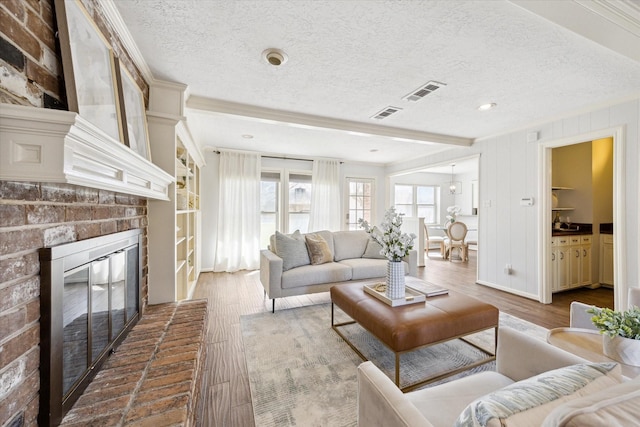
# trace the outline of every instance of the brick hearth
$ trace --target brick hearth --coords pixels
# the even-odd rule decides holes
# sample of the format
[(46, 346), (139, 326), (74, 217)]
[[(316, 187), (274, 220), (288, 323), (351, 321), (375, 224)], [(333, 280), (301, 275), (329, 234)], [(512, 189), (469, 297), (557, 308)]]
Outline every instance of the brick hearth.
[(200, 404), (202, 373), (206, 357), (207, 300), (196, 300), (148, 306), (142, 318), (115, 352), (110, 356), (92, 382), (65, 417), (61, 426), (85, 426), (90, 425), (113, 426), (184, 426), (195, 425), (195, 418)]

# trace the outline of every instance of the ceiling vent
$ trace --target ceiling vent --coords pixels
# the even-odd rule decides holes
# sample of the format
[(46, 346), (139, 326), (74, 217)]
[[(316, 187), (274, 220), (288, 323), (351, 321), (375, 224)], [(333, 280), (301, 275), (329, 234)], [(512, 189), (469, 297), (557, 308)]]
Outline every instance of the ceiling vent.
[(415, 102), (432, 93), (438, 89), (447, 85), (444, 83), (433, 81), (429, 81), (424, 85), (402, 98), (404, 99)]
[(370, 117), (373, 119), (380, 119), (378, 120), (384, 119), (402, 110), (401, 108), (389, 106), (372, 116)]

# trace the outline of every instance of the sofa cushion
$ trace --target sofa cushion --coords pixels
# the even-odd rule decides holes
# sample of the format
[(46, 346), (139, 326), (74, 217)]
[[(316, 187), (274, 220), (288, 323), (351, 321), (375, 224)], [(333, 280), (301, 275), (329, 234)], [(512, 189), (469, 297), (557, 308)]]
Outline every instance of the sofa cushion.
[(339, 231), (333, 233), (334, 245), (334, 260), (339, 261), (352, 258), (361, 258), (365, 251), (369, 237), (365, 231)]
[[(388, 260), (384, 259), (354, 258), (356, 259), (346, 259), (339, 262), (341, 264), (349, 266), (352, 270), (352, 280), (356, 280), (374, 278), (382, 278), (386, 277)], [(408, 264), (404, 262), (405, 275), (408, 275)]]
[(386, 259), (386, 257), (381, 254), (382, 249), (381, 245), (371, 238), (369, 238), (364, 254), (363, 253), (362, 258), (381, 259)]
[(385, 277), (387, 269), (387, 261), (385, 260), (361, 258), (356, 258), (352, 259), (346, 259), (339, 262), (341, 264), (349, 266), (352, 271), (352, 280), (357, 280), (364, 279)]
[(617, 363), (591, 363), (574, 365), (546, 372), (528, 379), (517, 382), (480, 398), (469, 404), (456, 420), (455, 426), (462, 427), (524, 425), (538, 426), (554, 408), (569, 400), (578, 398), (617, 384), (621, 382), (621, 369)]
[(609, 387), (603, 390), (566, 403), (553, 410), (545, 419), (543, 427), (585, 427), (608, 426), (627, 426), (636, 425), (640, 419), (640, 376), (633, 380)]
[(480, 397), (514, 383), (511, 379), (495, 371), (486, 371), (464, 377), (435, 386), (414, 391), (405, 394), (406, 398), (435, 426), (452, 426), (456, 419), (469, 403)]
[(303, 237), (297, 229), (290, 237), (277, 231), (275, 234), (275, 245), (276, 253), (283, 261), (283, 271), (286, 271), (296, 267), (310, 264), (310, 261), (304, 237)]
[(305, 234), (305, 239), (310, 259), (312, 265), (322, 264), (333, 261), (333, 255), (326, 240), (319, 234), (315, 233)]
[(282, 273), (281, 286), (283, 289), (299, 287), (320, 284), (338, 282), (351, 280), (352, 272), (350, 267), (339, 263), (331, 262), (326, 264), (316, 265), (306, 265), (286, 271)]

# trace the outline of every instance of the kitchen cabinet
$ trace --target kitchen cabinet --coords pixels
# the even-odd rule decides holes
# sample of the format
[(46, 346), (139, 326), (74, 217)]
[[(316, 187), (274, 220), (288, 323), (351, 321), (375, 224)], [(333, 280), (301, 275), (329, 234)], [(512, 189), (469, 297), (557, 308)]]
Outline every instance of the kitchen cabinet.
[(593, 283), (592, 274), (592, 236), (591, 235), (587, 236), (581, 236), (580, 255), (581, 260), (580, 262), (581, 266), (580, 279), (580, 286), (590, 285)]
[(572, 188), (566, 187), (561, 187), (556, 186), (552, 187), (552, 196), (553, 200), (552, 207), (552, 211), (571, 211), (575, 209), (574, 207), (562, 206), (561, 206), (560, 202), (560, 198), (558, 195), (560, 191), (570, 190), (574, 190)]
[(613, 272), (614, 268), (613, 257), (613, 235), (607, 234), (600, 234), (600, 264), (599, 268), (600, 274), (599, 280), (601, 285), (602, 284), (614, 286), (614, 276)]
[(552, 237), (551, 263), (552, 277), (552, 292), (557, 292), (591, 284), (592, 283), (591, 270), (592, 263), (591, 258), (591, 235), (576, 235), (574, 236), (558, 236)]

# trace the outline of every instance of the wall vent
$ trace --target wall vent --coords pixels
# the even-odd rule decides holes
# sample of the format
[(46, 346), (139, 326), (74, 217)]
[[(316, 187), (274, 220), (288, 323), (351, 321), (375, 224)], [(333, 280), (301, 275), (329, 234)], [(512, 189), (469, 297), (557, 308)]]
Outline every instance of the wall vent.
[(403, 99), (415, 102), (432, 93), (443, 86), (447, 85), (444, 83), (434, 81), (430, 81), (423, 85), (419, 88), (405, 96)]
[(370, 117), (373, 119), (377, 119), (379, 120), (384, 119), (402, 110), (402, 109), (397, 107), (389, 106), (372, 116)]

